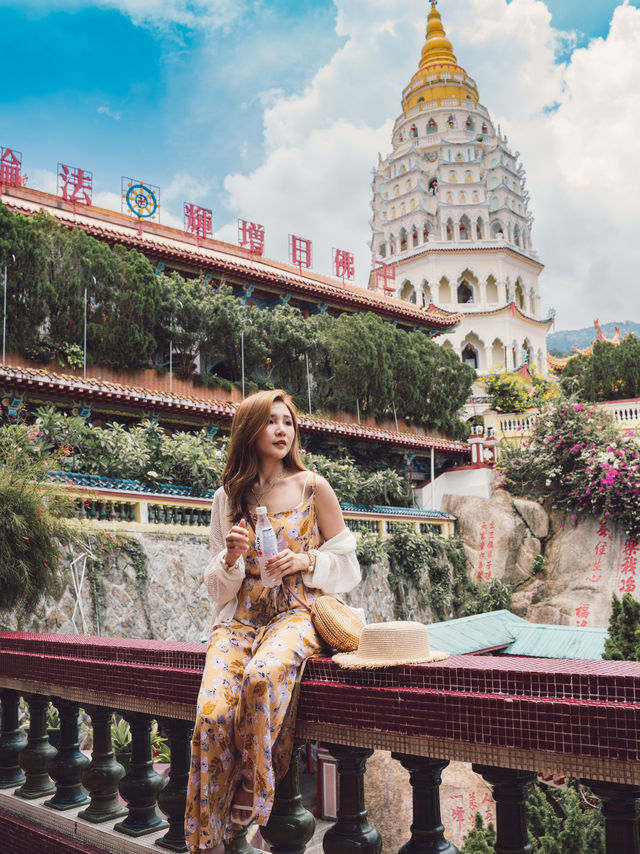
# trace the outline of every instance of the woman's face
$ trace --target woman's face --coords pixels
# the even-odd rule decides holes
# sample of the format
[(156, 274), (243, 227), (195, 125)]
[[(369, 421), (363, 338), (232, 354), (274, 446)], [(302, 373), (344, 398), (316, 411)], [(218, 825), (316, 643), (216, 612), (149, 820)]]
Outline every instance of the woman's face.
[(275, 401), (272, 406), (268, 424), (257, 437), (255, 447), (260, 459), (284, 459), (291, 449), (295, 436), (295, 429), (293, 419), (287, 406), (281, 401)]

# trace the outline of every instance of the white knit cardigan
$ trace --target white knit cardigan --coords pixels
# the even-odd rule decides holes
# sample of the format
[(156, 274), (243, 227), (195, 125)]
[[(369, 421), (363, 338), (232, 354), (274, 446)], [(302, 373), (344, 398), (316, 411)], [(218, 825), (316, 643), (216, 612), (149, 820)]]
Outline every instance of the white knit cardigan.
[[(237, 595), (245, 575), (245, 564), (242, 556), (229, 568), (224, 561), (226, 550), (225, 537), (232, 525), (229, 518), (230, 502), (223, 488), (219, 488), (215, 493), (212, 506), (210, 533), (210, 559), (205, 572), (205, 582), (210, 595), (216, 605), (212, 619), (212, 626), (232, 617), (237, 607)], [(352, 532), (345, 527), (343, 531), (326, 541), (317, 549), (309, 550), (317, 557), (314, 571), (301, 573), (306, 586), (333, 594), (348, 592), (356, 586), (362, 578), (356, 555), (356, 541)]]

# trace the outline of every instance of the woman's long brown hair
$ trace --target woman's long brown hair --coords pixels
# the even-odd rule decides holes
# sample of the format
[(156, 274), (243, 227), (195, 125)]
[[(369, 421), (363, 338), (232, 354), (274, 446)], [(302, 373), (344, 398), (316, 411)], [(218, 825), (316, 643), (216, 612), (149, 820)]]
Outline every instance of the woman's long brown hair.
[(258, 476), (259, 460), (255, 445), (258, 436), (269, 423), (271, 408), (275, 402), (283, 402), (289, 410), (295, 430), (294, 438), (291, 448), (283, 460), (284, 469), (305, 470), (300, 455), (298, 428), (298, 412), (290, 396), (282, 388), (256, 392), (245, 399), (237, 408), (232, 423), (228, 457), (222, 476), (223, 487), (230, 501), (230, 518), (235, 525), (243, 516), (251, 523), (246, 494), (250, 486)]

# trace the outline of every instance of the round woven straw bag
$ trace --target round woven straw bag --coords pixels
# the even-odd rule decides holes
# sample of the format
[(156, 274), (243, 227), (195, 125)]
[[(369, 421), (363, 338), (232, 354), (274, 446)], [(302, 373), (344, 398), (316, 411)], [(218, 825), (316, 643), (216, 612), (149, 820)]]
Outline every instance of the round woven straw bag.
[(319, 635), (330, 647), (341, 652), (352, 652), (358, 649), (361, 634), (365, 624), (348, 606), (333, 596), (323, 594), (314, 600), (311, 606), (304, 602), (288, 584), (285, 585), (286, 578), (282, 585), (287, 587), (289, 593), (297, 600), (300, 605), (309, 611), (314, 626)]
[(359, 618), (348, 606), (339, 600), (329, 595), (322, 595), (313, 602), (310, 609), (312, 621), (318, 633), (327, 644), (333, 648), (342, 652), (351, 652), (357, 650), (364, 624)]

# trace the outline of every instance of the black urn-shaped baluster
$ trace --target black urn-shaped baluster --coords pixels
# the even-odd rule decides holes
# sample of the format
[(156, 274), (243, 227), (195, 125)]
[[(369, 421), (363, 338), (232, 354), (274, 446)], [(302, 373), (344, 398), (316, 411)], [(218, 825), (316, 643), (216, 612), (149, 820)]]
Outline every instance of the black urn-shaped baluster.
[(187, 851), (185, 841), (184, 824), (191, 753), (190, 742), (193, 727), (193, 723), (183, 720), (169, 719), (163, 722), (167, 732), (171, 758), (168, 784), (158, 794), (158, 805), (169, 821), (169, 828), (166, 834), (154, 844), (177, 853)]
[(86, 710), (91, 716), (93, 731), (93, 749), (90, 764), (83, 770), (82, 781), (91, 798), (88, 808), (79, 813), (80, 817), (93, 823), (99, 823), (115, 819), (126, 814), (127, 810), (118, 800), (118, 782), (124, 774), (124, 768), (116, 761), (112, 747), (111, 732), (112, 711), (103, 707), (91, 707)]
[(270, 845), (272, 854), (303, 854), (307, 843), (313, 835), (315, 828), (315, 820), (312, 814), (303, 806), (299, 780), (299, 765), (300, 755), (305, 743), (304, 741), (296, 740), (287, 774), (276, 787), (274, 804), (268, 823), (262, 830), (262, 836)]
[(25, 782), (25, 776), (19, 764), (19, 755), (26, 745), (27, 741), (27, 736), (19, 726), (19, 705), (20, 695), (16, 690), (4, 689), (0, 694), (2, 705), (2, 728), (0, 732), (0, 789), (12, 788)]
[(364, 776), (367, 760), (372, 754), (374, 750), (329, 743), (324, 745), (336, 759), (340, 785), (339, 804), (337, 812), (337, 820), (333, 826), (327, 830), (323, 839), (323, 847), (325, 854), (380, 854), (382, 841), (379, 831), (368, 822), (364, 799)]
[(32, 694), (27, 696), (30, 720), (28, 740), (26, 745), (19, 755), (19, 761), (25, 773), (25, 783), (13, 794), (26, 799), (32, 799), (55, 793), (55, 785), (48, 772), (49, 763), (58, 751), (49, 743), (46, 719), (48, 700), (46, 696)]
[(57, 755), (51, 760), (49, 767), (49, 773), (56, 783), (56, 793), (54, 797), (45, 802), (47, 806), (60, 810), (64, 810), (76, 807), (88, 802), (89, 798), (83, 789), (81, 783), (82, 772), (89, 763), (89, 759), (79, 750), (78, 723), (79, 708), (77, 703), (65, 700), (55, 700), (60, 716), (60, 742)]
[(129, 772), (119, 783), (120, 794), (127, 803), (129, 812), (124, 820), (115, 825), (114, 829), (122, 833), (135, 837), (155, 832), (168, 827), (168, 823), (158, 816), (156, 808), (158, 794), (165, 782), (153, 768), (151, 741), (151, 718), (145, 714), (122, 712), (123, 717), (130, 723), (132, 739), (132, 752)]

